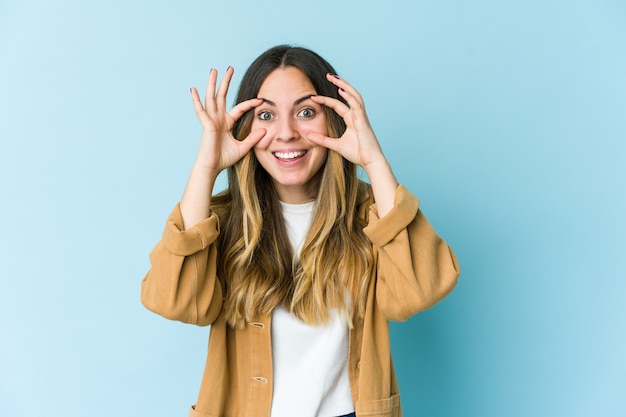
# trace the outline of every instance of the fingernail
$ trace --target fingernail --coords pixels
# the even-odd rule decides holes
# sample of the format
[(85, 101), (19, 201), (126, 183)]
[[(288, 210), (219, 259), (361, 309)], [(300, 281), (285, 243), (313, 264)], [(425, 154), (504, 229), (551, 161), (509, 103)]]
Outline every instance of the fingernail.
[(329, 73), (327, 74), (337, 79), (340, 79), (340, 77), (333, 73)]

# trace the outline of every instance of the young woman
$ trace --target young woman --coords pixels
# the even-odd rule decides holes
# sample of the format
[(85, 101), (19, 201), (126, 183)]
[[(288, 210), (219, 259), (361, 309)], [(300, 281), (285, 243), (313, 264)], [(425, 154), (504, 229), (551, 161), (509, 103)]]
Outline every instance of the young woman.
[[(181, 201), (169, 216), (162, 238), (150, 255), (152, 267), (142, 282), (142, 301), (147, 308), (167, 318), (203, 326), (211, 325), (207, 361), (197, 404), (190, 409), (191, 417), (272, 417), (401, 416), (398, 388), (390, 354), (388, 320), (401, 321), (435, 304), (452, 290), (460, 273), (456, 258), (445, 242), (433, 230), (418, 208), (418, 199), (398, 183), (369, 124), (361, 95), (348, 83), (335, 75), (334, 69), (316, 53), (300, 47), (277, 46), (259, 56), (244, 75), (234, 108), (226, 110), (226, 97), (233, 71), (229, 67), (218, 87), (216, 70), (211, 70), (204, 105), (196, 89), (191, 90), (194, 107), (203, 130), (199, 151)], [(228, 169), (228, 189), (213, 196), (215, 178), (223, 170)], [(367, 173), (369, 184), (358, 179), (357, 165)]]

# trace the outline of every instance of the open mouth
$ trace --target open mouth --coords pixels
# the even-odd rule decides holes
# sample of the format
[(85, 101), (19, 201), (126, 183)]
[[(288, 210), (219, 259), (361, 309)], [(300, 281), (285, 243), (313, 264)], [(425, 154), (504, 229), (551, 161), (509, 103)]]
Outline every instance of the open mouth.
[(273, 152), (273, 155), (278, 159), (285, 161), (292, 161), (302, 157), (306, 154), (306, 151), (281, 152), (277, 151), (278, 152)]

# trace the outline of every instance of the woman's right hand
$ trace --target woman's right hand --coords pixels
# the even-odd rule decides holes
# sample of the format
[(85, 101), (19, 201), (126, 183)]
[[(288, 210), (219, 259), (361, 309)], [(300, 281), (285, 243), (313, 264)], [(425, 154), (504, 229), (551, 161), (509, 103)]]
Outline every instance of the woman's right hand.
[(206, 169), (210, 175), (216, 176), (223, 170), (233, 165), (243, 157), (266, 133), (265, 129), (256, 129), (241, 141), (234, 138), (231, 131), (236, 121), (240, 118), (249, 110), (261, 104), (263, 100), (256, 98), (239, 103), (227, 113), (226, 106), (226, 99), (229, 86), (234, 70), (229, 66), (217, 90), (217, 73), (216, 69), (211, 69), (206, 91), (205, 103), (203, 107), (198, 91), (191, 87), (192, 98), (195, 111), (203, 129), (201, 142), (196, 162), (202, 169)]
[(238, 104), (227, 113), (226, 106), (226, 98), (233, 71), (232, 67), (229, 67), (217, 90), (217, 70), (211, 69), (203, 107), (198, 92), (195, 88), (191, 89), (194, 108), (203, 130), (199, 151), (180, 203), (180, 208), (184, 223), (184, 228), (188, 229), (210, 216), (211, 198), (214, 185), (218, 175), (221, 171), (233, 165), (249, 152), (252, 147), (265, 135), (266, 130), (262, 128), (253, 130), (247, 137), (242, 140), (235, 139), (232, 132), (235, 122), (247, 112), (262, 103), (261, 99), (251, 99)]

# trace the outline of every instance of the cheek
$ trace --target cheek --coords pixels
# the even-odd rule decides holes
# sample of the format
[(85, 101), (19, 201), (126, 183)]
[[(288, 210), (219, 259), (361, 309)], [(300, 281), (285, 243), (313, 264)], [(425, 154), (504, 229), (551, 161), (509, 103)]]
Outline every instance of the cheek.
[(318, 132), (326, 136), (328, 136), (328, 127), (327, 129), (326, 123), (321, 123), (318, 128), (319, 129)]
[(311, 162), (316, 168), (317, 171), (325, 164), (328, 158), (328, 149), (320, 146), (316, 146), (310, 151), (312, 152), (311, 157)]
[(301, 134), (305, 139), (308, 133), (316, 133), (321, 134), (328, 137), (328, 129), (323, 119), (321, 120), (317, 120), (301, 125), (299, 130)]
[(328, 129), (326, 121), (323, 112), (320, 117), (316, 119), (316, 127), (315, 131), (322, 134), (327, 136), (328, 134)]

